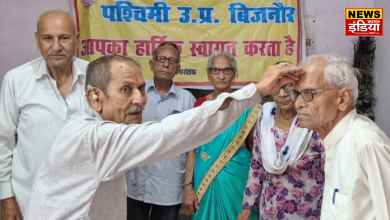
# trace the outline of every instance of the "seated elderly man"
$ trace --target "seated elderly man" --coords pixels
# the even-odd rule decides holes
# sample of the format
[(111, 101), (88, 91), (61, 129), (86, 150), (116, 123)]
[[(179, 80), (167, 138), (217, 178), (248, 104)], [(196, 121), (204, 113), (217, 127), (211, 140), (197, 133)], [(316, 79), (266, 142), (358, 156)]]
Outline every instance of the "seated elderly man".
[(319, 132), (320, 136), (323, 140), (326, 153), (325, 168), (325, 184), (321, 215), (321, 220), (334, 219), (390, 219), (390, 177), (387, 172), (390, 166), (390, 141), (374, 122), (364, 116), (357, 114), (354, 107), (358, 94), (358, 82), (353, 69), (343, 59), (333, 55), (318, 55), (309, 57), (303, 61), (302, 66), (305, 74), (301, 76), (299, 83), (294, 86), (296, 90), (290, 91), (291, 100), (296, 100), (295, 105), (297, 112), (300, 126)]
[(56, 136), (49, 150), (36, 175), (29, 207), (26, 214), (26, 219), (126, 219), (126, 191), (124, 173), (132, 168), (172, 157), (188, 151), (210, 141), (234, 122), (243, 111), (261, 102), (261, 96), (269, 94), (278, 89), (284, 84), (294, 82), (299, 78), (291, 73), (302, 69), (291, 65), (287, 68), (280, 66), (272, 66), (267, 69), (260, 81), (255, 84), (251, 84), (231, 94), (221, 94), (217, 100), (208, 102), (200, 107), (179, 114), (175, 114), (163, 119), (160, 123), (150, 122), (139, 125), (132, 125), (141, 123), (143, 107), (146, 103), (145, 82), (139, 64), (135, 61), (129, 58), (118, 56), (104, 56), (88, 64), (86, 79), (86, 91), (91, 109), (87, 111), (80, 111), (72, 118)]

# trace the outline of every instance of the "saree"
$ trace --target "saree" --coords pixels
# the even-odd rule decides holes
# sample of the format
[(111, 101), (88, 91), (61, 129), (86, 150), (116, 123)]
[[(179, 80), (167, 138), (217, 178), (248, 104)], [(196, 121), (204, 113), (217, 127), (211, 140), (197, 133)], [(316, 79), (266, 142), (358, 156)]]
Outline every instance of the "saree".
[[(242, 208), (242, 202), (245, 188), (248, 176), (251, 154), (245, 145), (244, 147), (239, 148), (232, 158), (224, 167), (211, 183), (204, 195), (199, 205), (200, 209), (196, 211), (192, 220), (205, 219), (221, 220), (236, 219)], [(194, 190), (196, 191), (203, 178), (215, 161), (220, 156), (233, 140), (242, 127), (245, 121), (250, 114), (253, 108), (251, 108), (242, 113), (240, 117), (234, 122), (234, 124), (207, 144), (202, 145), (196, 149), (196, 156), (194, 172)], [(256, 219), (258, 212), (253, 212), (250, 219)]]

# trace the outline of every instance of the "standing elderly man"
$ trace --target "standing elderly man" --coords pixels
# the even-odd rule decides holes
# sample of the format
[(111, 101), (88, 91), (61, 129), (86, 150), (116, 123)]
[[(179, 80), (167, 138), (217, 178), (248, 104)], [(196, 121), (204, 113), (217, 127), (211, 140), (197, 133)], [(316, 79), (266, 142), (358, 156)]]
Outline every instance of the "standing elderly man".
[(124, 173), (133, 168), (177, 156), (211, 140), (234, 122), (243, 111), (261, 102), (261, 96), (267, 95), (276, 90), (286, 83), (293, 82), (299, 78), (290, 72), (300, 71), (300, 68), (292, 66), (285, 68), (278, 66), (269, 67), (258, 83), (249, 85), (231, 94), (223, 93), (214, 101), (206, 102), (200, 107), (192, 109), (182, 113), (168, 116), (159, 123), (155, 122), (149, 122), (138, 125), (142, 120), (142, 111), (146, 101), (145, 84), (139, 64), (130, 58), (118, 56), (104, 56), (90, 63), (87, 69), (86, 84), (86, 91), (91, 109), (87, 111), (78, 111), (57, 135), (38, 171), (34, 184), (29, 207), (26, 214), (26, 219), (113, 219), (117, 220), (126, 219), (126, 188), (124, 178)]
[(58, 131), (63, 127), (69, 114), (73, 113), (75, 109), (84, 108), (88, 105), (85, 103), (84, 82), (85, 72), (88, 62), (78, 59), (74, 57), (78, 44), (78, 36), (73, 18), (70, 14), (59, 10), (54, 10), (45, 13), (41, 16), (37, 24), (37, 31), (35, 35), (38, 48), (41, 53), (41, 57), (9, 71), (4, 78), (1, 90), (0, 108), (0, 196), (2, 207), (1, 215), (3, 219), (13, 218), (20, 219), (20, 211), (23, 215), (27, 208), (36, 172), (47, 150)]
[(353, 69), (343, 59), (333, 55), (318, 55), (309, 57), (303, 61), (302, 66), (305, 74), (301, 76), (300, 81), (290, 93), (292, 100), (296, 100), (295, 106), (297, 110), (300, 126), (319, 132), (320, 136), (323, 140), (326, 152), (325, 171), (325, 183), (321, 215), (321, 219), (325, 220), (330, 219), (390, 219), (390, 177), (387, 172), (390, 165), (390, 142), (387, 136), (378, 127), (374, 122), (362, 115), (358, 115), (354, 107), (358, 94), (358, 82)]
[[(185, 169), (187, 154), (183, 154), (145, 166), (134, 168), (126, 173), (127, 187), (127, 216), (128, 220), (140, 220), (149, 219), (150, 208), (151, 210), (150, 220), (165, 220), (178, 219), (179, 212), (182, 201)], [(171, 114), (183, 112), (194, 107), (195, 99), (191, 93), (183, 89), (176, 86), (173, 82), (174, 76), (178, 74), (180, 69), (180, 53), (178, 48), (175, 44), (168, 42), (164, 42), (155, 49), (153, 59), (149, 61), (149, 64), (154, 76), (152, 80), (147, 82), (145, 88), (148, 101), (143, 112), (142, 118), (144, 122), (154, 121), (159, 122)]]

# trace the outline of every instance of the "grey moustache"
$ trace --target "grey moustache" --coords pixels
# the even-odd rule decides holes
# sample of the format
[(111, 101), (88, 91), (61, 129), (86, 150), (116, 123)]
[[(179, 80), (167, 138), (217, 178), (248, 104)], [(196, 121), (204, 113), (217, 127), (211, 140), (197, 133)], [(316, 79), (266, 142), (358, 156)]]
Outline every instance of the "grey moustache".
[(134, 106), (132, 107), (126, 111), (126, 114), (129, 114), (141, 112), (145, 109), (144, 108), (143, 106)]

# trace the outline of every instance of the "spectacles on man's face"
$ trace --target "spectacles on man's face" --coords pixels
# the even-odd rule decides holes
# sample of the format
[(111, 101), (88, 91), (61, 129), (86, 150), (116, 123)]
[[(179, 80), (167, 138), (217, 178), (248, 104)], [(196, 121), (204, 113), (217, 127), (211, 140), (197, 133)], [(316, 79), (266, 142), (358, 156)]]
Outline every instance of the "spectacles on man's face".
[(318, 90), (308, 89), (304, 89), (299, 92), (295, 90), (291, 90), (289, 93), (290, 99), (293, 101), (295, 101), (300, 94), (302, 98), (305, 102), (307, 102), (312, 101), (313, 99), (314, 94), (328, 90), (336, 90), (334, 89), (326, 89)]
[(234, 73), (235, 71), (235, 69), (233, 68), (222, 68), (224, 69), (216, 68), (208, 68), (208, 71), (213, 75), (217, 75), (221, 72), (219, 71), (222, 71), (224, 75), (230, 75)]
[(178, 64), (180, 61), (178, 59), (174, 58), (168, 58), (164, 56), (156, 56), (154, 59), (162, 63), (164, 63), (167, 59), (169, 63), (172, 64)]
[(272, 94), (275, 95), (279, 94), (281, 88), (282, 89), (288, 94), (291, 90), (292, 92), (293, 86), (294, 84), (292, 83), (288, 83), (290, 84), (287, 84), (278, 89), (277, 91)]

